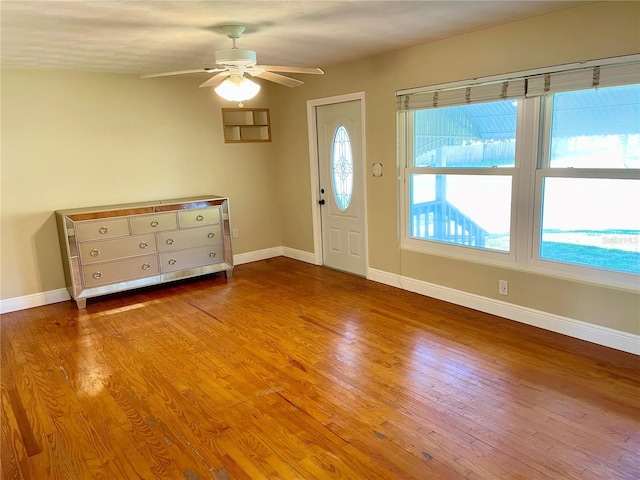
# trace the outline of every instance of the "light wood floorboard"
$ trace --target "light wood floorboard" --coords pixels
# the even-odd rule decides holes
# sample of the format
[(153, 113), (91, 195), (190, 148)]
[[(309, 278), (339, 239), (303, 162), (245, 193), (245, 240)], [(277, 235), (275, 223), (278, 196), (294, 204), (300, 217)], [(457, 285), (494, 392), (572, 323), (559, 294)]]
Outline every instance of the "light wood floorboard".
[(236, 267), (233, 279), (220, 275), (90, 300), (84, 312), (67, 302), (2, 315), (1, 334), (1, 479), (128, 479), (223, 480), (260, 479), (473, 479), (640, 479), (640, 362), (638, 357), (301, 262), (281, 257)]

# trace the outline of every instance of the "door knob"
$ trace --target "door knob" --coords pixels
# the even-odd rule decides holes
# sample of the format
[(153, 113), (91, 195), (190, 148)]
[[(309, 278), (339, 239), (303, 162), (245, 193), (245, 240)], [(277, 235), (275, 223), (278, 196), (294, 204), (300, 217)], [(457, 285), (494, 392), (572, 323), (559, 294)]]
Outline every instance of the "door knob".
[(326, 204), (325, 203), (325, 201), (326, 200), (323, 199), (319, 200), (319, 204), (322, 205)]

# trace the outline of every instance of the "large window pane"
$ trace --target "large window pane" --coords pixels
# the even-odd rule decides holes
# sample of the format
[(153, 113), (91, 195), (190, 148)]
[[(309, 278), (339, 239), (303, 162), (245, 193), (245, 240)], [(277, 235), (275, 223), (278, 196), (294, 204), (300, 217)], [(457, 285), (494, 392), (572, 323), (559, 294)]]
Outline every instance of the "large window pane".
[(544, 259), (631, 273), (640, 274), (640, 192), (640, 181), (581, 178), (545, 178), (544, 187), (540, 257)]
[(410, 222), (410, 237), (505, 252), (510, 252), (510, 226), (512, 177), (499, 175), (456, 175), (434, 174), (412, 174), (411, 179)]
[(576, 91), (554, 94), (553, 101), (550, 158), (550, 168), (640, 168), (640, 85), (627, 86)]
[(416, 111), (414, 115), (414, 167), (452, 167), (452, 168), (510, 166), (515, 165), (515, 149), (517, 102), (513, 101), (498, 101), (478, 104), (422, 110)]

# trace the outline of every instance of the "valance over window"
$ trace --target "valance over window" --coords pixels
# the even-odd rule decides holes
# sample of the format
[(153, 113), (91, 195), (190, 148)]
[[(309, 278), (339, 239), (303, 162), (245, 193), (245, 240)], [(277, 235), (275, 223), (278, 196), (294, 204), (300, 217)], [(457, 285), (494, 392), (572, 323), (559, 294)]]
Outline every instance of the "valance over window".
[(566, 91), (608, 87), (640, 83), (640, 54), (628, 56), (546, 68), (498, 76), (486, 77), (465, 81), (400, 90), (396, 92), (398, 111), (434, 108), (519, 98), (527, 98)]

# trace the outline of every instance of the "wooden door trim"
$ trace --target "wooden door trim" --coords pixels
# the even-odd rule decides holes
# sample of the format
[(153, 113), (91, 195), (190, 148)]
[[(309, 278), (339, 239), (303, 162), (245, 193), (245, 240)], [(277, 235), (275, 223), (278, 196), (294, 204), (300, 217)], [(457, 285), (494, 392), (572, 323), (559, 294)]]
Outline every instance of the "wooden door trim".
[(361, 91), (348, 94), (309, 100), (307, 102), (307, 112), (309, 147), (312, 214), (314, 249), (314, 264), (323, 265), (321, 217), (319, 201), (320, 195), (318, 188), (320, 179), (316, 113), (317, 107), (360, 100), (361, 141), (362, 169), (362, 178), (358, 180), (362, 182), (364, 227), (365, 269), (367, 278), (369, 269), (368, 254), (368, 231), (367, 210), (366, 157), (365, 92)]

